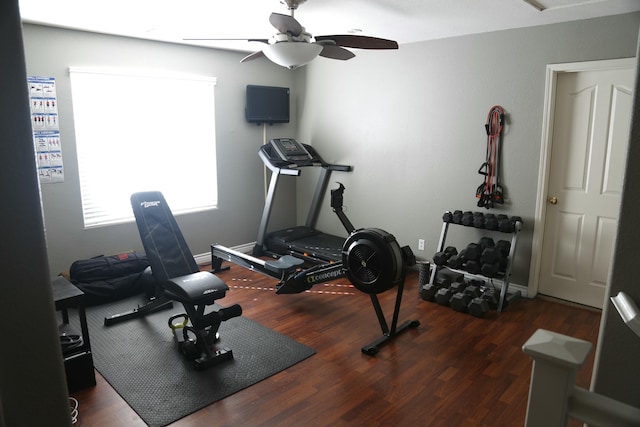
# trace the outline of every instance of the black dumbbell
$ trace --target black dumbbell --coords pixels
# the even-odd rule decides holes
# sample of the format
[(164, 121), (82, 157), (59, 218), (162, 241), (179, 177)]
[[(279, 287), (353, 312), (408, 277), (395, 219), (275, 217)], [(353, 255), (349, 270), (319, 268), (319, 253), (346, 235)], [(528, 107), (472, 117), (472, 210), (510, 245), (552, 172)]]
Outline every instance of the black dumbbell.
[(441, 266), (445, 265), (450, 257), (454, 255), (457, 255), (458, 253), (456, 248), (452, 246), (448, 246), (442, 251), (436, 252), (433, 257), (433, 260), (436, 265)]
[(453, 222), (453, 216), (451, 212), (448, 211), (444, 213), (442, 218), (443, 220), (443, 222), (449, 223)]
[(500, 249), (494, 246), (495, 247), (486, 247), (482, 252), (480, 260), (484, 264), (488, 264), (499, 263), (504, 256)]
[(464, 280), (464, 276), (462, 274), (456, 273), (445, 268), (439, 268), (436, 272), (436, 274), (433, 285), (428, 283), (422, 286), (419, 292), (422, 298), (427, 301), (434, 302), (438, 290), (442, 288), (447, 288), (453, 283)]
[(464, 281), (456, 282), (452, 282), (450, 286), (450, 288), (454, 294), (458, 292), (462, 292), (466, 289), (467, 285)]
[(444, 283), (444, 281), (448, 281), (446, 286), (451, 283), (460, 282), (464, 282), (464, 274), (453, 271), (447, 268), (438, 268), (436, 275), (435, 282), (440, 283)]
[(484, 263), (481, 265), (480, 272), (483, 275), (490, 278), (493, 278), (498, 276), (500, 271), (501, 271), (500, 264), (497, 262), (493, 263)]
[(464, 263), (463, 268), (470, 273), (475, 274), (479, 273), (481, 269), (481, 264), (480, 260), (482, 251), (480, 245), (476, 243), (470, 243), (464, 250)]
[(433, 302), (435, 301), (435, 295), (438, 290), (441, 286), (437, 283), (431, 284), (428, 283), (421, 287), (420, 291), (420, 295), (422, 299), (426, 301)]
[(458, 255), (454, 255), (449, 258), (447, 262), (447, 265), (455, 269), (460, 269), (463, 267), (465, 260), (466, 253), (466, 249), (463, 249)]
[(486, 300), (481, 297), (476, 297), (471, 300), (468, 305), (467, 308), (468, 313), (474, 316), (479, 318), (483, 317), (490, 309), (488, 304)]
[(465, 211), (463, 214), (462, 219), (462, 225), (467, 226), (473, 226), (473, 221), (474, 217), (473, 216), (473, 212), (469, 211)]
[(463, 312), (468, 312), (468, 306), (472, 299), (470, 295), (466, 293), (462, 292), (457, 292), (452, 295), (450, 299), (449, 304), (454, 311)]
[(462, 223), (462, 219), (463, 213), (461, 210), (455, 210), (452, 215), (452, 219), (453, 223), (457, 224), (461, 224)]
[(474, 212), (473, 222), (473, 226), (476, 228), (480, 228), (481, 229), (485, 227), (485, 218), (483, 213), (481, 212)]
[(438, 289), (435, 295), (435, 302), (439, 304), (439, 305), (448, 306), (450, 305), (450, 300), (453, 294), (452, 290), (448, 287), (443, 287), (439, 289)]
[(481, 272), (484, 276), (492, 278), (497, 276), (500, 271), (505, 271), (500, 268), (504, 264), (506, 268), (505, 258), (501, 250), (497, 247), (488, 247), (483, 250), (481, 258)]
[(482, 249), (480, 245), (477, 243), (469, 243), (465, 249), (465, 261), (472, 260), (474, 260), (479, 261), (481, 257), (482, 253)]
[(499, 240), (496, 244), (496, 248), (500, 251), (503, 257), (508, 257), (509, 255), (510, 250), (511, 246), (511, 242), (510, 242), (506, 240)]
[(466, 288), (462, 291), (466, 294), (470, 295), (472, 299), (473, 298), (480, 297), (482, 293), (479, 287), (475, 285), (471, 284), (468, 284)]
[(501, 258), (499, 262), (500, 271), (505, 272), (507, 267), (508, 259), (510, 252), (511, 242), (504, 240), (499, 240), (496, 244), (496, 248), (501, 252)]
[(499, 302), (499, 298), (500, 296), (498, 291), (492, 288), (486, 288), (482, 294), (481, 298), (485, 300), (487, 303), (490, 309), (494, 310), (497, 309)]
[(464, 268), (465, 270), (472, 274), (477, 274), (481, 273), (481, 271), (482, 265), (480, 261), (476, 260), (469, 260), (465, 263)]
[(498, 224), (496, 216), (493, 214), (485, 214), (485, 229), (491, 230), (493, 231), (498, 230)]
[(502, 232), (506, 232), (508, 233), (513, 232), (513, 224), (508, 216), (503, 214), (499, 214), (501, 215), (497, 215), (498, 226), (498, 230)]
[(483, 250), (490, 247), (495, 247), (495, 243), (493, 239), (490, 237), (482, 237), (478, 242), (478, 243), (482, 249)]

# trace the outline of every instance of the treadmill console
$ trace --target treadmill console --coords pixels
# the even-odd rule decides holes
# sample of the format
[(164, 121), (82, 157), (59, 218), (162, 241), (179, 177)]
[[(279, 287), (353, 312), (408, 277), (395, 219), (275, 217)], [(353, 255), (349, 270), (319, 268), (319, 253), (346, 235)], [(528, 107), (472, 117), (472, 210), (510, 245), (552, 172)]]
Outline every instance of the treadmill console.
[(278, 155), (282, 161), (297, 163), (300, 162), (308, 162), (313, 160), (313, 157), (305, 147), (295, 139), (288, 138), (270, 139), (270, 144)]

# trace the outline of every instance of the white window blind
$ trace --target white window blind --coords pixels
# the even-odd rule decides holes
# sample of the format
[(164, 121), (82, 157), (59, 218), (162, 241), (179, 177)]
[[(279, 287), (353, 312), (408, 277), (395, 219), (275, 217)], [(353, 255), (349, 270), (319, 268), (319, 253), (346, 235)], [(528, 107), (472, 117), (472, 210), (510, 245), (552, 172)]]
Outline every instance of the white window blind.
[(214, 92), (216, 78), (208, 77), (160, 74), (148, 72), (125, 72), (71, 67), (70, 72), (79, 173), (84, 223), (86, 228), (133, 220), (133, 215), (129, 199), (132, 193), (140, 191), (162, 191), (174, 214), (215, 208), (217, 204), (216, 155)]

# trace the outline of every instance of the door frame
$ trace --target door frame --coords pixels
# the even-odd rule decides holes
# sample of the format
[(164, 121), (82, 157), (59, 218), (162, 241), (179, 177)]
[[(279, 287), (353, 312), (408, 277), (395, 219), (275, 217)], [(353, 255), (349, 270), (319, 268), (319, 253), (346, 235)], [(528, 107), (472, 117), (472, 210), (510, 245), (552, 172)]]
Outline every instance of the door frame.
[(527, 296), (531, 298), (535, 297), (538, 293), (541, 262), (541, 255), (546, 215), (551, 154), (555, 108), (555, 101), (558, 75), (562, 73), (589, 71), (611, 70), (629, 68), (635, 69), (636, 63), (636, 57), (615, 59), (570, 63), (547, 64), (546, 71), (545, 94), (542, 127), (542, 134), (539, 167), (537, 193), (532, 240), (532, 245)]

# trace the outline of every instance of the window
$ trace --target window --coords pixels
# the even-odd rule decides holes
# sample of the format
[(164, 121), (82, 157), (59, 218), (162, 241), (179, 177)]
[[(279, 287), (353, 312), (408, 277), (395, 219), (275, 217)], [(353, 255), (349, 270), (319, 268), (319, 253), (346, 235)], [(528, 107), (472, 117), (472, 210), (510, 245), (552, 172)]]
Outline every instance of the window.
[(162, 191), (174, 214), (215, 208), (217, 203), (215, 119), (214, 96), (215, 78), (194, 76), (160, 74), (148, 72), (125, 72), (71, 67), (70, 72), (82, 207), (85, 228), (133, 220), (133, 215), (129, 199), (132, 193), (140, 191)]

